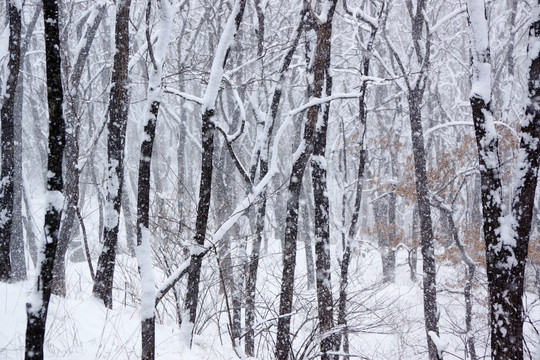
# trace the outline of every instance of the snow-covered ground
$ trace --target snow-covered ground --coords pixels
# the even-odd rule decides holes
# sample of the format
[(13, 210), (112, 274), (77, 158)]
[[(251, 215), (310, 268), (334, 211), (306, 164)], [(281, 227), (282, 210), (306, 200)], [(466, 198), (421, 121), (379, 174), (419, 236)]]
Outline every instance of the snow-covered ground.
[[(108, 310), (91, 295), (92, 284), (86, 263), (68, 263), (67, 276), (67, 295), (65, 299), (53, 296), (49, 310), (44, 358), (51, 359), (140, 359), (140, 319), (138, 295), (128, 288), (139, 287), (135, 260), (123, 254), (119, 259), (115, 282), (116, 286), (114, 310)], [(397, 254), (396, 283), (385, 285), (380, 282), (380, 258), (374, 247), (367, 246), (356, 253), (351, 266), (349, 325), (352, 329), (350, 352), (361, 359), (427, 359), (423, 319), (421, 283), (411, 281), (404, 249)], [(171, 313), (172, 305), (167, 312), (158, 309), (156, 348), (158, 359), (237, 359), (227, 332), (227, 319), (218, 283), (209, 281), (201, 286), (209, 286), (209, 292), (202, 291), (203, 308), (201, 320), (208, 323), (199, 327), (200, 335), (195, 335), (192, 350), (181, 346), (179, 329)], [(445, 359), (465, 359), (464, 301), (459, 282), (461, 266), (439, 266), (439, 286), (438, 301), (440, 316), (440, 337), (437, 342), (445, 349)], [(22, 359), (24, 354), (24, 338), (26, 323), (25, 304), (31, 283), (27, 281), (14, 284), (0, 283), (0, 359)], [(271, 359), (275, 327), (272, 319), (276, 314), (280, 254), (274, 253), (263, 258), (258, 305), (260, 309), (258, 322), (262, 340), (258, 348), (259, 359)], [(312, 336), (316, 314), (316, 295), (314, 289), (307, 289), (303, 253), (303, 249), (299, 248), (295, 311), (293, 327), (299, 331), (293, 347), (297, 356), (311, 357), (317, 346), (316, 337)], [(475, 301), (473, 322), (477, 356), (488, 359), (488, 343), (484, 284), (476, 283), (474, 290)], [(537, 293), (528, 292), (527, 297), (527, 358), (540, 359), (539, 337), (536, 331), (540, 329), (540, 303)], [(207, 271), (205, 277), (212, 278), (211, 271)], [(337, 273), (333, 281), (337, 284)]]

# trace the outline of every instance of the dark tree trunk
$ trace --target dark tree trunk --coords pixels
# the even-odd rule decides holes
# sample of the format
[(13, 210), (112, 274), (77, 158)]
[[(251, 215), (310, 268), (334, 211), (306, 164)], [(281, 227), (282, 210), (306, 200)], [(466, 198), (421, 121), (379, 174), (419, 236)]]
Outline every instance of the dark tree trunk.
[(14, 121), (17, 85), (20, 65), (21, 61), (20, 55), (21, 45), (21, 4), (17, 5), (15, 0), (8, 1), (9, 35), (8, 52), (9, 56), (8, 67), (8, 76), (5, 93), (0, 111), (1, 131), (1, 155), (0, 212), (2, 215), (0, 222), (0, 281), (9, 281), (11, 277), (10, 245), (12, 232), (14, 191), (13, 175), (14, 163)]
[[(24, 189), (22, 169), (22, 145), (23, 131), (22, 127), (24, 90), (24, 76), (19, 72), (14, 108), (14, 159), (13, 180), (14, 184), (13, 203), (13, 218), (10, 250), (11, 250), (12, 281), (26, 280), (27, 275), (24, 240), (25, 217), (23, 215), (23, 195)], [(24, 69), (25, 56), (37, 22), (42, 9), (38, 6), (35, 10), (29, 23), (25, 25), (26, 29), (24, 40), (21, 44), (20, 57), (20, 68)], [(35, 243), (32, 231), (27, 231), (26, 239), (29, 249), (35, 248)], [(33, 255), (30, 249), (31, 257), (37, 254), (37, 250)], [(26, 218), (30, 217), (28, 212)], [(36, 262), (34, 257), (34, 264)]]
[[(534, 204), (535, 192), (537, 184), (540, 134), (540, 85), (540, 61), (536, 47), (528, 48), (530, 62), (529, 71), (529, 100), (521, 126), (522, 135), (518, 155), (518, 186), (514, 194), (511, 213), (510, 224), (501, 223), (502, 207), (502, 190), (498, 152), (498, 139), (492, 128), (494, 126), (490, 106), (490, 99), (486, 99), (488, 94), (473, 91), (470, 99), (478, 149), (482, 191), (482, 205), (484, 221), (483, 230), (486, 249), (487, 274), (490, 305), (491, 353), (493, 359), (523, 360), (523, 309), (524, 275)], [(479, 79), (477, 67), (490, 63), (489, 48), (481, 48), (473, 40), (473, 83)], [(529, 44), (538, 43), (540, 36), (540, 1), (533, 12), (537, 17), (533, 18), (529, 33)], [(469, 15), (476, 11), (475, 20), (481, 17), (486, 22), (484, 2), (476, 3), (470, 1), (468, 5)], [(502, 234), (502, 228), (510, 226), (514, 229), (515, 235)], [(478, 36), (483, 37), (488, 34), (478, 34), (473, 22), (470, 22), (473, 37)]]
[[(145, 136), (141, 145), (139, 166), (138, 183), (137, 220), (137, 246), (141, 247), (144, 241), (150, 241), (150, 239), (143, 239), (143, 231), (147, 231), (147, 237), (150, 234), (149, 229), (150, 188), (150, 180), (151, 160), (155, 135), (156, 123), (160, 105), (160, 101), (154, 100), (150, 106), (149, 117), (144, 127), (144, 132)], [(143, 318), (141, 326), (142, 338), (142, 359), (147, 360), (153, 360), (155, 356), (155, 315), (147, 318)], [(151, 92), (157, 89), (150, 89)]]
[[(195, 242), (200, 246), (204, 246), (208, 221), (210, 204), (213, 167), (214, 139), (215, 125), (213, 121), (215, 102), (215, 98), (213, 98), (204, 111), (202, 118), (202, 131), (201, 129), (202, 141), (201, 177), (200, 181), (199, 196), (195, 228)], [(183, 323), (189, 322), (191, 335), (189, 339), (191, 344), (193, 326), (196, 320), (201, 267), (204, 253), (192, 253), (188, 277), (187, 290), (185, 304), (185, 308), (188, 312), (189, 319), (182, 319)], [(234, 18), (235, 34), (237, 33), (241, 23), (246, 3), (246, 0), (238, 0), (237, 12)], [(230, 41), (228, 46), (225, 50), (225, 57), (220, 65), (222, 70), (225, 66), (232, 43)], [(215, 58), (214, 62), (219, 59)]]
[(62, 211), (63, 196), (62, 161), (65, 138), (65, 124), (63, 116), (63, 91), (62, 87), (58, 14), (58, 4), (56, 0), (44, 0), (43, 5), (43, 12), (45, 28), (45, 44), (47, 91), (49, 119), (48, 166), (47, 190), (46, 194), (47, 204), (44, 224), (45, 236), (45, 243), (41, 260), (36, 269), (38, 273), (35, 292), (27, 306), (27, 319), (25, 359), (43, 359), (43, 346), (48, 307), (51, 294), (52, 275)]
[(431, 214), (431, 208), (429, 202), (429, 192), (426, 168), (426, 158), (422, 125), (421, 120), (421, 105), (423, 89), (418, 88), (410, 89), (408, 98), (409, 104), (410, 120), (415, 170), (415, 179), (417, 202), (420, 226), (420, 232), (421, 248), (424, 279), (423, 282), (424, 316), (429, 354), (430, 359), (439, 359), (439, 354), (436, 345), (432, 339), (432, 335), (439, 335), (438, 326), (438, 320), (436, 296), (436, 269), (433, 239), (433, 232)]
[[(351, 257), (351, 243), (358, 229), (358, 222), (361, 210), (363, 183), (367, 153), (364, 145), (367, 126), (367, 113), (366, 96), (368, 81), (363, 81), (360, 89), (359, 108), (358, 116), (359, 120), (359, 131), (360, 135), (358, 147), (359, 149), (359, 162), (357, 171), (354, 207), (348, 232), (342, 235), (343, 254), (340, 263), (340, 280), (338, 304), (338, 314), (337, 325), (343, 327), (341, 335), (338, 339), (337, 348), (342, 346), (345, 353), (349, 354), (349, 342), (347, 324), (347, 293), (349, 268)], [(370, 71), (370, 61), (374, 43), (379, 28), (372, 25), (369, 39), (366, 46), (366, 54), (363, 59), (362, 64), (362, 74), (367, 77)], [(347, 156), (345, 149), (345, 136), (343, 139), (344, 144), (343, 159), (345, 173), (347, 170), (346, 162)], [(343, 0), (343, 7), (347, 14), (352, 15), (347, 6), (347, 2)], [(383, 4), (379, 14), (379, 19), (381, 19), (385, 9)], [(342, 203), (345, 204), (345, 196)], [(347, 355), (344, 359), (348, 359)]]
[[(326, 179), (327, 175), (326, 170), (327, 166), (325, 154), (328, 123), (329, 119), (330, 102), (323, 106), (322, 122), (318, 124), (313, 143), (313, 155), (311, 159), (314, 207), (315, 249), (316, 278), (319, 324), (319, 330), (321, 339), (320, 348), (322, 360), (327, 360), (332, 357), (327, 353), (336, 350), (336, 335), (331, 333), (334, 325), (333, 316), (333, 302), (330, 267), (331, 263), (330, 248), (329, 204), (327, 183)], [(326, 60), (324, 72), (326, 76), (325, 91), (326, 96), (331, 96), (332, 88), (332, 79), (330, 75), (331, 51), (331, 31), (327, 39)]]
[[(288, 188), (289, 199), (287, 205), (283, 255), (283, 267), (280, 298), (280, 302), (275, 355), (278, 360), (287, 360), (291, 347), (290, 331), (292, 311), (296, 259), (296, 243), (298, 231), (298, 220), (299, 200), (302, 183), (303, 173), (313, 151), (316, 127), (319, 114), (320, 106), (314, 106), (309, 108), (303, 136), (303, 150), (299, 157), (294, 161)], [(311, 71), (313, 78), (310, 91), (313, 97), (321, 97), (325, 81), (332, 31), (332, 21), (337, 1), (330, 0), (326, 22), (320, 23), (317, 32), (315, 55)]]
[[(151, 248), (152, 238), (149, 227), (151, 165), (156, 129), (156, 125), (161, 102), (162, 80), (162, 68), (165, 54), (155, 54), (151, 40), (150, 28), (151, 0), (148, 0), (146, 11), (146, 36), (148, 49), (151, 60), (151, 65), (149, 71), (149, 82), (147, 94), (147, 99), (148, 112), (145, 116), (144, 123), (143, 140), (141, 145), (140, 152), (138, 179), (137, 220), (137, 255), (142, 284), (141, 299), (141, 320), (142, 360), (155, 360), (155, 282), (153, 272)], [(161, 25), (158, 40), (160, 44), (168, 45), (168, 35), (163, 23), (169, 15), (165, 14), (162, 4), (158, 2), (158, 7), (161, 11)]]
[(99, 258), (93, 291), (94, 295), (103, 301), (106, 307), (112, 308), (112, 292), (120, 213), (122, 188), (124, 175), (124, 154), (125, 136), (129, 109), (127, 84), (128, 78), (129, 38), (129, 17), (131, 0), (118, 0), (117, 5), (115, 32), (115, 42), (116, 50), (114, 54), (112, 75), (111, 82), (112, 86), (110, 94), (107, 151), (108, 160), (107, 171), (107, 194), (104, 211), (103, 248)]
[[(201, 162), (201, 176), (199, 192), (199, 201), (197, 209), (196, 228), (195, 240), (198, 245), (203, 246), (205, 239), (209, 212), (211, 193), (211, 183), (213, 170), (214, 133), (215, 127), (212, 118), (214, 114), (214, 109), (207, 109), (202, 117), (202, 146), (203, 150)], [(202, 262), (202, 257), (198, 254), (192, 254), (188, 279), (188, 285), (185, 304), (185, 308), (189, 310), (189, 319), (182, 319), (194, 324), (196, 319), (201, 266)]]

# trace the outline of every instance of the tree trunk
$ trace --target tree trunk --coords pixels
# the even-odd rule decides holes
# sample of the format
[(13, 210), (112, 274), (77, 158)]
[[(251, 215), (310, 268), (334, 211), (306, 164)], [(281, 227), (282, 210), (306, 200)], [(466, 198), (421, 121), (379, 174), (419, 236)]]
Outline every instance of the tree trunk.
[[(283, 254), (283, 267), (280, 298), (280, 302), (275, 355), (278, 360), (287, 360), (291, 348), (290, 329), (291, 323), (296, 257), (296, 244), (298, 229), (299, 198), (302, 187), (302, 179), (305, 168), (313, 151), (315, 134), (319, 114), (320, 106), (314, 106), (309, 108), (302, 141), (300, 145), (303, 149), (298, 158), (294, 161), (288, 190), (289, 197), (287, 205)], [(332, 31), (332, 21), (337, 1), (333, 0), (327, 1), (325, 22), (318, 25), (315, 55), (312, 68), (308, 71), (312, 73), (313, 78), (310, 91), (313, 98), (321, 97), (325, 81)]]
[(421, 120), (421, 103), (423, 90), (416, 89), (411, 89), (408, 97), (413, 150), (417, 202), (420, 226), (420, 233), (423, 270), (424, 277), (423, 284), (424, 316), (429, 355), (430, 359), (440, 359), (439, 352), (431, 336), (439, 336), (438, 325), (438, 318), (436, 296), (436, 269), (433, 238), (433, 232), (431, 214), (431, 208), (429, 202), (429, 192), (426, 168), (426, 158), (424, 144), (423, 132)]
[(115, 44), (116, 50), (114, 54), (109, 105), (109, 113), (107, 151), (108, 162), (107, 169), (107, 193), (104, 212), (103, 248), (98, 260), (97, 272), (93, 290), (93, 294), (104, 302), (105, 307), (112, 308), (112, 292), (120, 214), (121, 198), (124, 174), (124, 165), (123, 167), (125, 136), (129, 109), (127, 84), (128, 78), (129, 42), (129, 17), (131, 0), (118, 0), (117, 5), (115, 33)]
[[(23, 115), (23, 104), (24, 76), (19, 72), (14, 108), (14, 160), (13, 179), (14, 183), (13, 204), (13, 218), (11, 240), (11, 251), (12, 281), (26, 280), (27, 275), (24, 240), (25, 217), (23, 215), (23, 194), (24, 190), (22, 169), (23, 165), (22, 150), (23, 152), (23, 131), (22, 127)], [(25, 56), (38, 19), (41, 12), (40, 7), (37, 7), (32, 16), (31, 20), (26, 26), (26, 31), (23, 42), (21, 43), (20, 58), (20, 68), (24, 69)], [(30, 249), (35, 248), (35, 244), (32, 231), (27, 232), (26, 240)], [(35, 251), (34, 255), (38, 254)]]
[(49, 120), (48, 162), (47, 167), (48, 173), (46, 199), (47, 204), (44, 224), (45, 236), (45, 242), (36, 271), (38, 275), (33, 294), (27, 304), (27, 319), (25, 359), (43, 359), (43, 346), (48, 308), (51, 292), (53, 266), (55, 257), (63, 203), (62, 161), (65, 138), (65, 124), (63, 116), (63, 91), (62, 87), (58, 13), (58, 4), (56, 0), (44, 0), (43, 5), (43, 12), (45, 28), (45, 45), (47, 92)]
[(66, 210), (62, 218), (58, 242), (58, 246), (53, 275), (53, 293), (60, 296), (65, 296), (66, 292), (65, 275), (65, 265), (68, 246), (72, 238), (74, 226), (78, 226), (76, 219), (77, 210), (79, 199), (79, 180), (80, 172), (78, 167), (79, 149), (79, 130), (80, 126), (79, 121), (80, 117), (79, 110), (79, 88), (80, 82), (89, 53), (99, 25), (105, 14), (106, 10), (106, 5), (99, 5), (93, 10), (97, 13), (92, 24), (86, 30), (85, 34), (83, 35), (84, 43), (79, 52), (69, 78), (69, 97), (70, 101), (67, 107), (66, 116), (66, 124), (67, 128), (64, 155), (65, 176), (64, 191), (67, 201)]
[(166, 49), (169, 41), (169, 32), (167, 28), (172, 25), (171, 10), (168, 6), (168, 0), (157, 2), (160, 10), (160, 20), (157, 44), (158, 53), (154, 53), (150, 31), (151, 0), (148, 0), (146, 11), (146, 36), (148, 49), (151, 61), (147, 94), (147, 112), (143, 121), (144, 128), (143, 133), (143, 140), (141, 144), (138, 177), (137, 222), (137, 245), (136, 250), (141, 278), (141, 318), (142, 360), (155, 360), (155, 281), (152, 260), (152, 237), (149, 227), (151, 163), (156, 130), (156, 125), (161, 102), (162, 86), (162, 70)]
[(471, 43), (473, 59), (472, 74), (472, 89), (470, 98), (478, 150), (482, 190), (483, 228), (486, 251), (491, 333), (491, 354), (493, 359), (498, 360), (506, 359), (513, 360), (523, 359), (523, 311), (524, 273), (531, 227), (538, 170), (538, 159), (540, 155), (540, 113), (539, 109), (540, 87), (540, 62), (537, 45), (540, 40), (540, 2), (534, 5), (533, 18), (529, 33), (529, 43), (528, 54), (531, 61), (529, 69), (529, 102), (520, 125), (522, 134), (518, 154), (517, 186), (513, 199), (511, 215), (502, 218), (502, 190), (498, 152), (498, 140), (491, 111), (491, 88), (484, 85), (490, 83), (490, 51), (488, 42), (488, 32), (484, 0), (469, 0), (467, 6), (471, 31)]
[[(319, 323), (321, 360), (328, 360), (332, 358), (328, 353), (336, 350), (336, 336), (332, 332), (334, 324), (333, 317), (333, 304), (332, 287), (330, 267), (331, 263), (330, 248), (329, 204), (327, 182), (327, 165), (325, 153), (330, 104), (328, 103), (323, 106), (322, 123), (320, 120), (314, 137), (313, 154), (311, 161), (314, 205), (315, 249), (316, 279)], [(327, 40), (326, 59), (324, 71), (326, 76), (325, 91), (325, 96), (331, 96), (332, 90), (332, 79), (330, 75), (331, 41), (331, 28)]]
[[(223, 76), (224, 67), (228, 58), (228, 54), (230, 50), (241, 23), (246, 3), (246, 0), (237, 0), (220, 40), (213, 62), (209, 81), (204, 99), (204, 106), (202, 118), (202, 150), (201, 173), (195, 230), (195, 243), (202, 247), (205, 241), (210, 204), (213, 167), (214, 139), (215, 124), (212, 119), (215, 113), (215, 104), (217, 96), (217, 92)], [(187, 317), (182, 319), (182, 332), (186, 337), (185, 341), (191, 346), (194, 325), (196, 320), (201, 267), (204, 253), (193, 252), (191, 256), (185, 305), (185, 309)]]
[(5, 93), (3, 96), (2, 108), (0, 110), (1, 134), (1, 155), (0, 212), (2, 216), (0, 220), (0, 281), (8, 281), (11, 277), (11, 269), (10, 246), (12, 232), (14, 192), (13, 174), (14, 164), (14, 121), (17, 85), (20, 65), (21, 61), (20, 55), (21, 45), (21, 12), (22, 4), (14, 0), (8, 1), (9, 35), (8, 52), (9, 56), (8, 67), (8, 76)]

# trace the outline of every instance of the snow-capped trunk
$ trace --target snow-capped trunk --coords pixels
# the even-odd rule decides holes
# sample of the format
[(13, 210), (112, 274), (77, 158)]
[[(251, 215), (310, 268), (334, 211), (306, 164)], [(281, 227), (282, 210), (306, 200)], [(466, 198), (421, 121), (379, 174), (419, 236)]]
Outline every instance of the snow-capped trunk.
[[(225, 64), (230, 50), (241, 23), (246, 3), (246, 0), (237, 0), (235, 3), (217, 47), (213, 61), (208, 83), (203, 100), (202, 129), (202, 150), (201, 173), (195, 230), (195, 241), (197, 245), (203, 246), (205, 241), (211, 196), (211, 186), (213, 169), (214, 135), (215, 125), (212, 119), (215, 113), (215, 103), (223, 76)], [(187, 316), (182, 319), (182, 331), (186, 336), (187, 345), (191, 346), (192, 333), (196, 319), (201, 268), (203, 257), (202, 253), (193, 250), (191, 257), (185, 305), (184, 306)]]
[(9, 0), (8, 5), (9, 28), (8, 59), (8, 77), (0, 111), (1, 133), (1, 155), (0, 192), (0, 281), (8, 281), (11, 277), (10, 245), (12, 232), (14, 191), (13, 175), (14, 163), (14, 115), (18, 77), (20, 64), (21, 36), (21, 10), (22, 4), (14, 0)]
[(49, 119), (49, 128), (47, 173), (46, 210), (44, 222), (45, 242), (39, 253), (36, 271), (37, 277), (34, 288), (27, 303), (27, 319), (25, 359), (43, 359), (43, 346), (48, 307), (51, 294), (52, 275), (64, 199), (63, 194), (62, 161), (65, 138), (65, 124), (63, 114), (63, 93), (60, 69), (61, 65), (58, 16), (58, 4), (56, 0), (47, 1), (43, 2), (43, 13), (45, 28), (45, 47), (47, 92)]
[[(305, 168), (313, 151), (315, 134), (320, 110), (320, 105), (309, 107), (302, 141), (300, 145), (298, 156), (294, 160), (288, 190), (289, 197), (287, 203), (286, 218), (283, 253), (283, 268), (281, 284), (279, 314), (275, 352), (277, 360), (287, 360), (291, 346), (290, 332), (293, 298), (296, 258), (296, 243), (298, 231), (298, 221), (299, 199), (302, 186), (302, 180)], [(337, 0), (327, 0), (323, 7), (323, 14), (316, 20), (318, 24), (315, 54), (309, 75), (313, 79), (310, 85), (312, 98), (321, 98), (324, 87), (331, 41), (332, 29), (332, 22)]]
[(137, 244), (136, 251), (141, 279), (141, 319), (142, 359), (151, 360), (155, 359), (155, 301), (156, 297), (155, 282), (152, 260), (152, 238), (149, 226), (151, 164), (157, 121), (162, 94), (162, 69), (166, 56), (170, 31), (166, 30), (172, 28), (172, 17), (174, 13), (170, 7), (167, 0), (158, 0), (157, 4), (160, 11), (160, 19), (158, 31), (158, 39), (154, 48), (151, 41), (150, 25), (151, 0), (148, 0), (146, 14), (146, 38), (152, 63), (149, 69), (149, 76), (146, 109), (143, 120), (143, 138), (140, 149), (140, 155), (138, 177), (137, 222)]
[(129, 106), (128, 97), (128, 87), (129, 31), (129, 17), (131, 0), (118, 0), (116, 7), (115, 44), (116, 50), (114, 54), (110, 96), (108, 112), (109, 120), (108, 119), (107, 160), (106, 198), (104, 212), (103, 247), (99, 258), (93, 290), (93, 294), (104, 302), (106, 307), (112, 308), (112, 292), (117, 243), (118, 239), (119, 220), (124, 172), (124, 148)]
[(486, 251), (487, 270), (490, 308), (491, 354), (492, 358), (497, 360), (508, 359), (512, 360), (523, 359), (523, 306), (522, 302), (524, 274), (537, 178), (540, 134), (539, 89), (540, 62), (538, 58), (540, 29), (539, 6), (535, 4), (530, 32), (528, 52), (531, 63), (529, 70), (529, 102), (526, 109), (526, 113), (520, 124), (522, 133), (518, 157), (517, 183), (510, 215), (502, 217), (502, 190), (498, 152), (498, 136), (495, 128), (490, 105), (491, 99), (491, 71), (488, 30), (484, 0), (469, 0), (467, 6), (471, 31), (471, 45), (473, 58), (472, 71), (472, 86), (470, 98), (478, 150), (482, 189), (483, 228)]

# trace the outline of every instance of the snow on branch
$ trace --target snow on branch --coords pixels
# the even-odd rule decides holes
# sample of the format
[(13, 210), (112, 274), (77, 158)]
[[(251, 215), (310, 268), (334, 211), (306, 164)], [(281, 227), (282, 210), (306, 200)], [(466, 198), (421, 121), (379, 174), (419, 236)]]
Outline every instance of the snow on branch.
[(166, 86), (163, 87), (165, 93), (176, 95), (188, 101), (194, 102), (200, 105), (204, 104), (203, 103), (203, 99), (194, 95), (177, 90)]
[(346, 0), (343, 0), (343, 6), (346, 13), (356, 19), (362, 21), (366, 23), (371, 27), (374, 28), (378, 28), (379, 24), (378, 19), (368, 15), (359, 8), (354, 8), (352, 9), (348, 7), (347, 2)]
[[(464, 121), (454, 121), (445, 123), (437, 125), (436, 125), (426, 130), (424, 133), (425, 138), (426, 138), (432, 133), (438, 130), (453, 126), (474, 126), (474, 122)], [(493, 121), (494, 124), (503, 126), (506, 128), (518, 139), (520, 138), (516, 131), (509, 125), (508, 124), (501, 121)]]
[(311, 107), (327, 103), (334, 100), (339, 99), (356, 99), (362, 97), (362, 93), (338, 93), (327, 97), (321, 98), (314, 98), (305, 104), (301, 106), (289, 111), (288, 116), (292, 117), (293, 116)]

